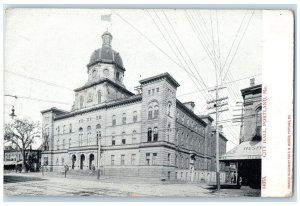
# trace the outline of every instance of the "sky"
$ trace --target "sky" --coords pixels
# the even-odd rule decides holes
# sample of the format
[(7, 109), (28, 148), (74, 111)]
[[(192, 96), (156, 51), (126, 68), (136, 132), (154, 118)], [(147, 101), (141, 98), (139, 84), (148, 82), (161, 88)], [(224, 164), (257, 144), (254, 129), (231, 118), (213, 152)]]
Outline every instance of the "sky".
[[(212, 99), (215, 94), (206, 90), (216, 85), (216, 65), (223, 68), (222, 76), (227, 75), (222, 82), (226, 88), (221, 90), (221, 96), (228, 96), (228, 111), (221, 113), (220, 119), (224, 127), (223, 131), (228, 139), (227, 151), (238, 144), (240, 124), (230, 121), (237, 112), (232, 110), (240, 109), (235, 103), (242, 100), (240, 90), (250, 86), (250, 78), (254, 77), (256, 84), (261, 84), (262, 58), (262, 11), (237, 10), (140, 10), (64, 9), (8, 9), (5, 16), (4, 79), (4, 95), (18, 95), (17, 101), (11, 97), (4, 97), (4, 118), (6, 122), (12, 121), (9, 116), (13, 104), (18, 118), (29, 118), (34, 121), (41, 121), (41, 110), (55, 107), (70, 111), (74, 98), (73, 89), (80, 87), (87, 82), (87, 64), (93, 51), (101, 47), (102, 43), (101, 34), (107, 30), (113, 34), (112, 46), (121, 56), (126, 69), (124, 83), (128, 90), (134, 92), (134, 87), (139, 85), (139, 80), (165, 72), (169, 72), (181, 86), (177, 90), (177, 97), (181, 102), (194, 101), (196, 105), (195, 114), (209, 114), (206, 101)], [(112, 22), (101, 21), (101, 15), (112, 14)]]

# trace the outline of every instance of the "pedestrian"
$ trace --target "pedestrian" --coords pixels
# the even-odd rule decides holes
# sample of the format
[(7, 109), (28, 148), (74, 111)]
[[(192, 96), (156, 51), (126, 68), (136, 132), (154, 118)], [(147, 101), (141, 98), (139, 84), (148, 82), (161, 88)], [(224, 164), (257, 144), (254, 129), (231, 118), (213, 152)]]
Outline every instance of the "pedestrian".
[(242, 186), (242, 177), (240, 175), (239, 180), (239, 185)]
[(234, 172), (233, 177), (233, 183), (234, 183), (238, 182), (236, 180), (236, 172)]

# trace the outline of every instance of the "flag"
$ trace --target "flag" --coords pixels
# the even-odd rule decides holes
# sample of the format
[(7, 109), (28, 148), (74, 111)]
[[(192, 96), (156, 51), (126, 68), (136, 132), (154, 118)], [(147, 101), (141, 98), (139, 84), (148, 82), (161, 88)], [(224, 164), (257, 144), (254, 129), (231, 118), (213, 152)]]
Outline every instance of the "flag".
[(111, 20), (112, 14), (109, 14), (105, 15), (101, 15), (101, 19), (102, 21), (106, 21), (111, 22)]

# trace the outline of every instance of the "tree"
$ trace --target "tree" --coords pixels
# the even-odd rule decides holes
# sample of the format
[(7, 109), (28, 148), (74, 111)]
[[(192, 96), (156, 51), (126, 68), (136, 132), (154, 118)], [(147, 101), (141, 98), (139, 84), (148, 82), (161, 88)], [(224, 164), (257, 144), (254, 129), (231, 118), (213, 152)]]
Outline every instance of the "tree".
[(20, 151), (22, 155), (22, 171), (25, 172), (26, 170), (26, 151), (34, 142), (36, 138), (40, 138), (40, 130), (39, 123), (37, 123), (30, 121), (26, 119), (20, 120), (21, 119), (17, 119), (10, 123), (6, 123), (5, 126), (4, 135), (4, 139), (6, 142), (10, 142), (11, 144), (15, 144)]

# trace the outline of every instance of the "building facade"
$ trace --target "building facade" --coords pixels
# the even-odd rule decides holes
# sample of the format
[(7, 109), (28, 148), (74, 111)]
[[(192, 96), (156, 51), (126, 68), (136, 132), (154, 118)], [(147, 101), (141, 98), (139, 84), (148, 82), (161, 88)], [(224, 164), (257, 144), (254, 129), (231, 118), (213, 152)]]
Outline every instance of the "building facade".
[[(21, 170), (23, 157), (22, 158), (22, 154), (20, 150), (14, 149), (10, 147), (11, 148), (5, 148), (4, 151), (4, 169), (7, 170), (14, 170), (18, 169)], [(41, 162), (41, 150), (35, 149), (28, 149), (25, 151), (26, 169), (28, 171), (35, 172), (40, 170)]]
[(234, 164), (236, 165), (238, 176), (237, 174), (238, 179), (237, 183), (241, 183), (243, 185), (248, 185), (255, 188), (260, 188), (261, 184), (261, 135), (262, 137), (261, 129), (262, 121), (261, 117), (262, 103), (262, 85), (255, 85), (254, 79), (250, 79), (250, 87), (240, 90), (244, 101), (243, 104), (243, 113), (241, 119), (242, 123), (241, 128), (240, 144), (225, 154), (221, 156), (221, 161), (225, 162), (228, 164)]
[[(75, 89), (75, 101), (70, 112), (54, 108), (42, 111), (43, 121), (43, 150), (42, 157), (43, 165), (49, 167), (51, 171), (60, 170), (66, 163), (73, 170), (91, 170), (94, 166), (100, 169), (102, 175), (144, 177), (169, 180), (202, 181), (213, 181), (214, 157), (211, 132), (212, 118), (195, 115), (193, 110), (195, 105), (193, 102), (182, 103), (175, 97), (179, 84), (170, 74), (165, 73), (141, 80), (138, 94), (134, 94), (127, 89), (123, 83), (125, 69), (120, 54), (111, 48), (112, 36), (109, 32), (105, 32), (102, 36), (103, 43), (101, 48), (94, 51), (87, 66), (88, 80), (86, 84), (79, 88)], [(226, 152), (226, 143), (222, 145)]]

